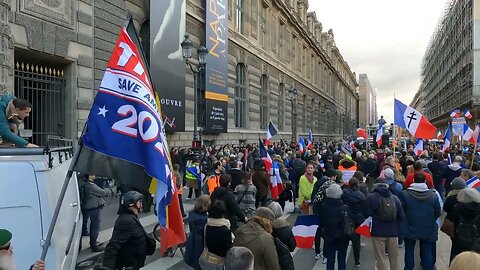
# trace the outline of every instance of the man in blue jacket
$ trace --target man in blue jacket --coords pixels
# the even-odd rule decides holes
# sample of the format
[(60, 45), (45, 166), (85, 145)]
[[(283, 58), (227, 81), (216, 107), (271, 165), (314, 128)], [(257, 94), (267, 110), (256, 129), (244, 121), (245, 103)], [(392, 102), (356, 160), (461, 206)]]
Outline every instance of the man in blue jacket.
[(28, 143), (26, 140), (18, 136), (18, 126), (25, 118), (29, 116), (32, 109), (32, 104), (26, 100), (7, 94), (0, 97), (0, 135), (4, 144), (6, 142), (14, 144), (17, 147), (37, 147), (36, 145)]
[(434, 270), (434, 262), (433, 253), (438, 237), (438, 229), (436, 221), (440, 216), (441, 212), (440, 204), (436, 194), (433, 190), (429, 189), (425, 182), (425, 175), (422, 173), (416, 173), (414, 176), (414, 183), (407, 189), (402, 192), (401, 200), (406, 217), (405, 223), (402, 223), (401, 229), (405, 242), (405, 269), (410, 270), (414, 269), (415, 245), (418, 239), (420, 242), (420, 254), (423, 270)]
[(404, 212), (400, 201), (398, 197), (392, 194), (384, 178), (376, 178), (373, 191), (368, 196), (366, 201), (367, 207), (367, 214), (372, 217), (371, 233), (377, 270), (384, 270), (389, 268), (386, 265), (386, 260), (385, 247), (387, 248), (389, 257), (390, 270), (398, 270), (398, 246), (397, 248), (400, 224), (404, 218)]

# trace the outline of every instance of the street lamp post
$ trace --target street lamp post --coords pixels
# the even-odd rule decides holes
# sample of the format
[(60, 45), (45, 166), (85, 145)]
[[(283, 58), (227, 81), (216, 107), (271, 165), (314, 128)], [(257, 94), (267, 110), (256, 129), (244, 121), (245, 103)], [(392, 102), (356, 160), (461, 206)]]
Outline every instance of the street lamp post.
[(291, 121), (292, 125), (292, 136), (291, 141), (294, 142), (296, 141), (297, 135), (297, 125), (296, 121), (297, 115), (296, 105), (297, 95), (297, 89), (296, 89), (293, 87), (291, 87), (288, 91), (288, 97), (291, 102), (292, 108), (292, 117)]
[(198, 64), (194, 66), (191, 62), (192, 53), (193, 45), (190, 39), (188, 34), (186, 33), (184, 41), (181, 42), (182, 52), (187, 65), (191, 70), (194, 76), (194, 123), (193, 140), (198, 142), (199, 136), (197, 131), (198, 127), (198, 121), (197, 117), (198, 111), (198, 87), (199, 77), (202, 71), (205, 70), (206, 62), (206, 58), (208, 51), (204, 45), (200, 46), (197, 50), (197, 56)]

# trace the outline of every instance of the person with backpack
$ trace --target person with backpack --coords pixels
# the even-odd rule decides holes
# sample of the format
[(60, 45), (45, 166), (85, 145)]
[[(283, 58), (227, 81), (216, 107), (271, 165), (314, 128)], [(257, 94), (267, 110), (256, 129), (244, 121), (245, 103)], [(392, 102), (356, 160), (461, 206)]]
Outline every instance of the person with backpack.
[(402, 222), (404, 218), (404, 212), (400, 201), (398, 197), (392, 194), (384, 178), (376, 178), (373, 191), (367, 196), (366, 204), (367, 206), (367, 215), (372, 217), (371, 232), (374, 254), (376, 262), (376, 266), (378, 270), (384, 270), (389, 268), (386, 265), (386, 261), (385, 246), (388, 250), (388, 258), (390, 266), (390, 270), (398, 270), (398, 253), (397, 244), (400, 231), (400, 222)]
[(394, 171), (390, 168), (385, 168), (383, 171), (383, 175), (385, 176), (385, 180), (391, 192), (398, 197), (400, 197), (399, 196), (403, 189), (403, 186), (399, 183), (394, 180)]
[(220, 187), (218, 187), (212, 192), (210, 196), (212, 203), (216, 201), (216, 200), (220, 200), (224, 202), (226, 209), (226, 217), (229, 221), (231, 225), (231, 231), (233, 232), (238, 229), (238, 221), (243, 222), (247, 222), (246, 218), (243, 211), (239, 207), (236, 196), (233, 192), (229, 187), (231, 180), (230, 175), (226, 174), (222, 174), (220, 178)]
[[(345, 234), (345, 226), (352, 225), (350, 222), (350, 208), (344, 204), (341, 198), (343, 193), (341, 187), (337, 184), (331, 184), (326, 190), (326, 197), (323, 204), (321, 206), (319, 218), (319, 227), (321, 232), (321, 236), (325, 241), (324, 257), (326, 257), (327, 269), (329, 270), (333, 270), (335, 265), (335, 257), (337, 257), (338, 265), (338, 270), (346, 270), (346, 256), (350, 235)], [(347, 219), (349, 220), (348, 224), (344, 221)]]
[(437, 195), (434, 190), (428, 188), (425, 182), (425, 176), (422, 172), (417, 172), (414, 177), (414, 183), (407, 189), (403, 191), (400, 197), (406, 218), (404, 223), (402, 223), (401, 230), (405, 243), (405, 270), (413, 270), (415, 265), (414, 259), (415, 257), (415, 247), (416, 241), (420, 241), (420, 251), (421, 263), (424, 270), (434, 270), (434, 259), (432, 255), (437, 253), (433, 251), (438, 239), (438, 227), (436, 221), (441, 215), (441, 207)]
[(460, 253), (466, 251), (471, 251), (475, 249), (478, 251), (480, 247), (480, 192), (475, 189), (467, 187), (460, 191), (457, 196), (459, 202), (447, 215), (445, 219), (453, 223), (452, 241), (450, 262)]

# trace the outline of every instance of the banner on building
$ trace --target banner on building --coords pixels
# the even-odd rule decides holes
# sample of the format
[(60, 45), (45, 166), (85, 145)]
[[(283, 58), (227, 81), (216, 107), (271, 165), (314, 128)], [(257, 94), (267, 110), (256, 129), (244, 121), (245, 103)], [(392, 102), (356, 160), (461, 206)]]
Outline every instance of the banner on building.
[(466, 122), (464, 117), (460, 117), (456, 118), (452, 118), (452, 130), (455, 135), (463, 135), (464, 131), (463, 128), (466, 123)]
[(183, 58), (181, 43), (184, 39), (186, 18), (185, 13), (185, 4), (186, 0), (164, 0), (160, 1), (150, 1), (150, 66), (152, 81), (158, 93), (162, 109), (162, 114), (165, 124), (165, 130), (169, 132), (185, 131), (185, 61)]
[(222, 133), (227, 132), (228, 106), (228, 9), (228, 0), (207, 0), (206, 11), (206, 46), (209, 51), (206, 61), (207, 62), (205, 74), (206, 78), (205, 82), (206, 118), (206, 122), (205, 133)]

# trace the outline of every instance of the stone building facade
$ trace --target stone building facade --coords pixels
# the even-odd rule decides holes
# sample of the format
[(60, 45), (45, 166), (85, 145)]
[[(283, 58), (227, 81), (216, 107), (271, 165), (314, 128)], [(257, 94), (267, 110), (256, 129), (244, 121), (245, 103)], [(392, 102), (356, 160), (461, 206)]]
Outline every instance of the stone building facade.
[[(292, 128), (292, 103), (296, 108), (296, 119), (298, 134), (307, 134), (311, 128), (315, 138), (338, 138), (351, 135), (358, 125), (358, 98), (356, 77), (336, 47), (332, 30), (324, 31), (314, 12), (307, 12), (308, 0), (222, 0), (229, 4), (229, 80), (228, 133), (213, 135), (204, 134), (202, 138), (206, 144), (236, 144), (256, 142), (259, 137), (263, 138), (269, 119), (273, 121), (286, 141), (290, 139)], [(77, 138), (82, 130), (116, 39), (127, 12), (131, 13), (143, 44), (148, 44), (149, 34), (149, 0), (0, 0), (0, 54), (2, 61), (0, 67), (0, 91), (13, 93), (31, 100), (34, 105), (34, 113), (25, 128), (32, 129), (35, 141), (44, 142), (47, 134), (61, 133), (69, 138)], [(205, 0), (187, 0), (186, 30), (195, 45), (205, 44)], [(172, 146), (191, 146), (193, 130), (193, 76), (186, 66), (186, 131), (168, 135)], [(288, 91), (294, 87), (298, 93), (295, 103), (288, 99)], [(245, 92), (245, 96), (238, 96), (240, 90)], [(63, 128), (57, 127), (61, 121)]]
[(359, 95), (359, 126), (363, 128), (367, 127), (369, 125), (376, 125), (378, 117), (377, 109), (376, 98), (377, 93), (375, 88), (371, 85), (367, 74), (359, 74), (359, 85), (358, 89)]

